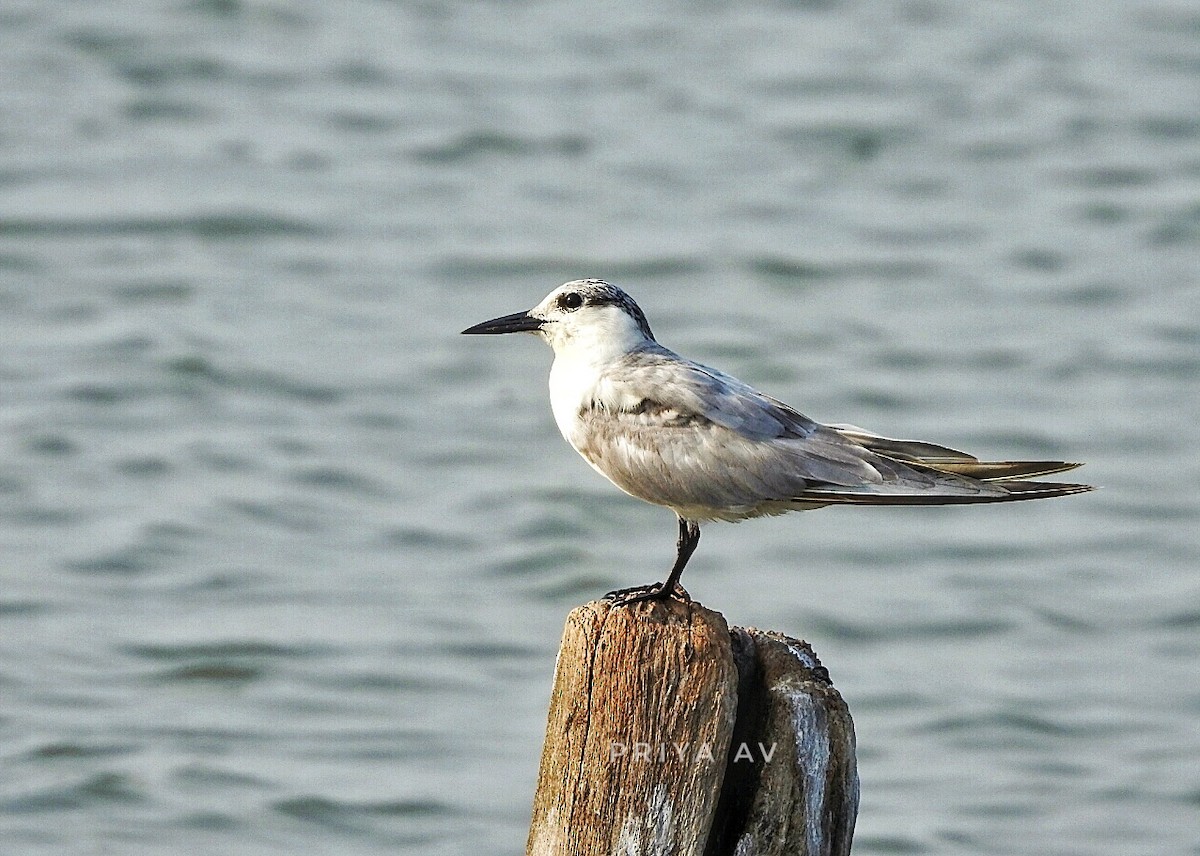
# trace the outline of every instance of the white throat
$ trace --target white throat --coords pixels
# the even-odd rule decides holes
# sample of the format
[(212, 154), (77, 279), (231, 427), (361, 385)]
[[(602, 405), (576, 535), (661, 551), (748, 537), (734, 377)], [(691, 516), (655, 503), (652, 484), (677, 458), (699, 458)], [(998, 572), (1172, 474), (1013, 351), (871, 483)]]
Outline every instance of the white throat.
[(615, 307), (606, 307), (553, 322), (542, 333), (555, 352), (555, 359), (550, 373), (549, 384), (552, 409), (557, 424), (565, 439), (578, 451), (582, 443), (579, 427), (580, 410), (596, 405), (617, 408), (627, 403), (620, 400), (620, 395), (605, 379), (606, 370), (626, 355), (644, 346), (648, 341), (635, 320)]

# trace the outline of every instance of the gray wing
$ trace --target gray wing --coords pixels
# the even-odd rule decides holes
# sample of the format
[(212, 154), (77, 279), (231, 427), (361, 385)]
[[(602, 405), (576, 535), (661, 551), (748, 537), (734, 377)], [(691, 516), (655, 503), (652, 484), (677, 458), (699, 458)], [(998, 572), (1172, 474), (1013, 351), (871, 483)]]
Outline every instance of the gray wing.
[(972, 455), (930, 442), (888, 438), (852, 425), (834, 424), (828, 426), (843, 436), (877, 453), (898, 460), (935, 468), (942, 471), (955, 473), (986, 481), (1005, 479), (1024, 479), (1076, 469), (1083, 464), (1073, 462), (1055, 461), (981, 461)]
[(819, 487), (825, 490), (892, 495), (939, 490), (973, 495), (1003, 492), (973, 480), (924, 471), (877, 453), (721, 372), (679, 358), (664, 349), (630, 355), (602, 378), (609, 401), (622, 401), (622, 407), (594, 407), (581, 414), (588, 442), (579, 451), (623, 490), (649, 501), (673, 507), (729, 509), (713, 516), (748, 516), (787, 508), (760, 509), (765, 504), (804, 504), (806, 491)]
[(779, 465), (787, 464), (792, 479), (802, 483), (817, 482), (849, 486), (883, 479), (875, 464), (876, 454), (739, 380), (714, 369), (681, 358), (663, 348), (662, 352), (640, 352), (632, 356), (606, 379), (621, 391), (620, 400), (639, 402), (632, 414), (641, 426), (667, 429), (687, 424), (708, 434), (705, 449), (710, 454), (720, 454), (720, 446), (772, 449)]
[(742, 381), (716, 370), (684, 359), (664, 348), (658, 346), (630, 354), (606, 375), (605, 382), (621, 392), (622, 398), (652, 402), (660, 407), (692, 416), (701, 416), (750, 440), (769, 440), (787, 436), (799, 438), (810, 435), (822, 425), (780, 402), (761, 393)]
[(589, 441), (579, 452), (617, 485), (635, 496), (701, 517), (737, 518), (832, 503), (928, 503), (998, 501), (1029, 497), (1010, 492), (1006, 483), (989, 483), (924, 462), (917, 452), (938, 453), (961, 464), (972, 457), (931, 444), (910, 444), (891, 456), (879, 441), (875, 450), (859, 439), (876, 435), (822, 425), (731, 376), (683, 359), (662, 348), (631, 354), (602, 379), (611, 400), (624, 402), (621, 408), (595, 407), (581, 414)]

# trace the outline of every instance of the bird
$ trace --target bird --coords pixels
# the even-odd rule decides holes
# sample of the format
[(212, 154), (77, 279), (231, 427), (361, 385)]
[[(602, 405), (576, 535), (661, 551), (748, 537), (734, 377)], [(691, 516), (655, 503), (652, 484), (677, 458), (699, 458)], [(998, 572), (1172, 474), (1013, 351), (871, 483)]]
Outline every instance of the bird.
[(625, 291), (601, 279), (583, 279), (562, 284), (531, 309), (485, 321), (461, 331), (466, 335), (528, 333), (541, 337), (555, 351), (548, 384), (553, 415), (561, 434), (587, 463), (628, 495), (671, 509), (677, 517), (676, 559), (664, 582), (611, 591), (607, 596), (616, 606), (673, 598), (691, 600), (679, 580), (699, 541), (701, 522), (741, 520), (829, 506), (918, 506), (1010, 502), (1064, 496), (1093, 490), (1091, 485), (1028, 480), (1075, 469), (1082, 464), (1062, 461), (986, 461), (936, 443), (889, 438), (849, 424), (824, 424), (729, 375), (676, 354), (657, 342), (643, 311)]

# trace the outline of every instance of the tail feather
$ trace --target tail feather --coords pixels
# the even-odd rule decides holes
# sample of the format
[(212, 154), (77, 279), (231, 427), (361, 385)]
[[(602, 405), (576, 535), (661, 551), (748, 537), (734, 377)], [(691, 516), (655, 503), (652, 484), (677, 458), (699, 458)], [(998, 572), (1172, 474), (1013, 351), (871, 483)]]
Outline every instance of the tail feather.
[(1082, 463), (1053, 461), (962, 461), (942, 462), (925, 459), (905, 463), (920, 464), (939, 471), (963, 475), (983, 481), (993, 481), (1003, 479), (1025, 479), (1064, 472), (1081, 467)]
[(797, 502), (816, 502), (832, 505), (879, 505), (912, 506), (974, 504), (1019, 501), (1072, 495), (1094, 490), (1093, 486), (1082, 484), (1043, 482), (1030, 482), (1017, 479), (1000, 479), (986, 482), (989, 490), (975, 494), (965, 493), (939, 493), (936, 489), (924, 490), (915, 490), (909, 493), (874, 493), (829, 487), (808, 489), (793, 499)]

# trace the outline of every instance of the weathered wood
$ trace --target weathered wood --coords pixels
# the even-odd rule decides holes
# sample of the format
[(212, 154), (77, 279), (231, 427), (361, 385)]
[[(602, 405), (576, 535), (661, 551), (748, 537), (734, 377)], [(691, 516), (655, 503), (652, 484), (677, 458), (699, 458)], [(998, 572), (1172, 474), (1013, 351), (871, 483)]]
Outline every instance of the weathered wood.
[(683, 602), (645, 603), (615, 609), (601, 600), (576, 609), (569, 616), (559, 654), (527, 853), (580, 855), (620, 853), (703, 854), (719, 792), (734, 722), (737, 677), (727, 625), (719, 614)]
[(796, 854), (831, 856), (848, 853), (858, 801), (853, 728), (848, 710), (809, 645), (777, 633), (728, 627), (722, 616), (697, 604), (672, 601), (617, 608), (602, 600), (575, 609), (568, 618), (558, 659), (527, 851), (530, 856), (598, 856), (610, 854), (741, 856)]
[(859, 797), (853, 724), (849, 711), (809, 644), (773, 631), (733, 628), (732, 641), (739, 672), (739, 706), (732, 744), (735, 748), (729, 764), (708, 856), (782, 856), (790, 854), (841, 856), (849, 853)]

